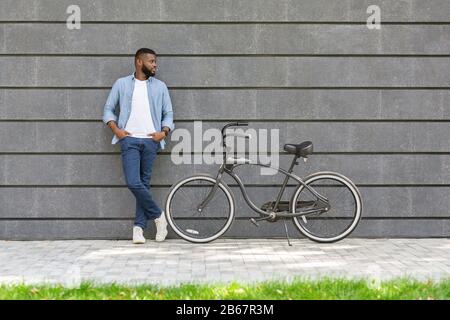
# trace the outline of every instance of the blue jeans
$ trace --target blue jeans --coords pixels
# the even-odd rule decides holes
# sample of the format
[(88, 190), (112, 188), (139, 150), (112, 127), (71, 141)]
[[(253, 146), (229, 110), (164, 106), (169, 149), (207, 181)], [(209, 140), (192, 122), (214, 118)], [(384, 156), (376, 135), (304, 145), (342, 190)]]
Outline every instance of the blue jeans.
[(150, 193), (150, 181), (153, 163), (157, 155), (157, 151), (161, 148), (160, 143), (150, 138), (138, 138), (127, 136), (119, 140), (121, 152), (122, 165), (127, 186), (136, 198), (136, 212), (134, 225), (145, 229), (147, 226), (147, 221), (159, 218), (162, 212), (153, 199)]

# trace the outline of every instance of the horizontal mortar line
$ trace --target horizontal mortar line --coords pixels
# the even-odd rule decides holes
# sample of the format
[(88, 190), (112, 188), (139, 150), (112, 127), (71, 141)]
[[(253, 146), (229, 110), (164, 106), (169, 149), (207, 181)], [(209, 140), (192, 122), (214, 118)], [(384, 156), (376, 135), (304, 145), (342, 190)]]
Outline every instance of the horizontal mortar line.
[[(201, 119), (197, 118), (195, 119), (174, 119), (174, 123), (191, 123), (195, 121), (198, 121), (210, 123), (233, 122), (248, 122), (253, 123), (276, 122), (290, 122), (295, 123), (299, 122), (303, 123), (308, 122), (366, 122), (403, 122), (407, 123), (416, 122), (441, 122), (445, 123), (450, 122), (450, 119), (287, 119), (265, 118), (235, 118), (213, 119)], [(103, 119), (0, 119), (0, 123), (4, 122), (72, 122), (77, 123), (81, 122), (90, 123), (103, 123)]]
[[(122, 188), (127, 189), (127, 185), (80, 185), (78, 184), (66, 185), (16, 185), (12, 184), (8, 185), (2, 184), (0, 188), (67, 188), (87, 188), (85, 189), (94, 188)], [(445, 188), (450, 187), (450, 184), (365, 184), (355, 183), (355, 185), (359, 187), (382, 188), (389, 188), (396, 187), (400, 188), (407, 187), (415, 187), (419, 188), (426, 187), (432, 187)], [(260, 188), (280, 188), (283, 184), (249, 184), (244, 182), (245, 187)], [(168, 188), (172, 187), (172, 184), (157, 184), (149, 186), (152, 188)], [(285, 186), (290, 187), (297, 187), (298, 184), (289, 183)], [(233, 183), (234, 184), (226, 184), (230, 187), (234, 188), (238, 188), (239, 186)], [(306, 177), (306, 175), (301, 177), (302, 179)], [(174, 184), (179, 181), (178, 180), (174, 182)], [(187, 178), (190, 175), (186, 175)]]
[[(205, 87), (187, 86), (182, 87), (176, 86), (172, 87), (168, 86), (168, 90), (244, 90), (242, 91), (251, 90), (450, 90), (450, 86), (443, 86), (439, 87), (435, 86), (392, 86), (388, 87), (384, 86), (371, 86), (361, 87), (349, 86), (345, 87), (339, 86), (240, 86), (242, 87), (224, 86), (220, 87), (214, 86)], [(0, 86), (0, 90), (4, 89), (13, 90), (26, 90), (30, 89), (37, 90), (93, 90), (106, 89), (110, 90), (112, 86), (33, 86)]]
[[(134, 217), (125, 218), (115, 217), (70, 217), (68, 218), (64, 217), (58, 218), (60, 217), (38, 217), (40, 218), (32, 217), (16, 218), (1, 217), (0, 221), (64, 221), (123, 221), (134, 220)], [(428, 217), (361, 217), (361, 220), (449, 220), (450, 218), (449, 216), (437, 217), (432, 217), (426, 216)], [(248, 220), (259, 216), (253, 215), (254, 216), (236, 217), (233, 219), (237, 220)], [(183, 218), (179, 218), (179, 220), (188, 220), (199, 219), (197, 218), (193, 218), (185, 217)], [(213, 220), (210, 218), (206, 218), (202, 220)], [(343, 219), (343, 217), (335, 217), (338, 219)], [(224, 219), (222, 218), (215, 218), (218, 219)]]
[[(240, 25), (244, 24), (257, 25), (263, 24), (268, 25), (276, 25), (285, 24), (290, 25), (294, 24), (305, 25), (311, 24), (312, 25), (322, 25), (320, 24), (329, 25), (329, 24), (336, 25), (367, 25), (367, 21), (345, 21), (339, 20), (317, 21), (296, 20), (290, 21), (274, 21), (266, 20), (244, 21), (221, 21), (207, 20), (203, 21), (181, 20), (152, 21), (138, 20), (105, 20), (101, 21), (95, 20), (81, 20), (81, 29), (84, 24), (132, 24), (170, 24), (181, 25), (186, 24), (197, 25)], [(450, 22), (446, 21), (383, 21), (379, 24), (382, 25), (449, 25)], [(67, 20), (50, 20), (46, 21), (42, 20), (32, 20), (29, 19), (25, 20), (4, 20), (0, 21), (0, 24), (67, 24)]]
[[(390, 152), (382, 151), (333, 151), (328, 152), (326, 151), (322, 151), (320, 152), (314, 152), (311, 156), (318, 155), (450, 155), (450, 151), (404, 151), (406, 152), (398, 151), (388, 151)], [(122, 153), (113, 151), (109, 152), (104, 152), (0, 152), (0, 156), (3, 155), (119, 155)], [(265, 155), (277, 155), (289, 157), (290, 156), (294, 156), (290, 153), (284, 152), (275, 153), (277, 152), (268, 152), (264, 153), (245, 153), (245, 156)], [(217, 156), (213, 154), (197, 152), (185, 152), (181, 153), (175, 153), (180, 156), (187, 155), (198, 155)], [(172, 152), (158, 152), (158, 155), (172, 155)], [(240, 156), (244, 156), (244, 154), (239, 154)], [(221, 155), (223, 154), (216, 154)]]
[[(435, 219), (441, 220), (445, 220), (450, 219), (450, 216), (442, 216), (432, 217), (428, 216), (422, 217), (423, 216), (413, 217), (406, 216), (404, 217), (398, 217), (400, 216), (395, 217), (391, 216), (379, 217), (366, 217), (362, 216), (360, 220), (437, 220)], [(236, 217), (234, 218), (240, 220), (241, 220), (259, 217), (255, 214), (254, 216)], [(199, 218), (197, 217), (185, 217), (181, 218), (177, 218), (180, 220), (196, 220)], [(352, 219), (351, 217), (333, 217), (327, 219), (335, 219), (333, 218), (347, 220)], [(325, 219), (321, 218), (314, 217), (314, 220), (323, 220)], [(218, 218), (217, 216), (216, 220), (220, 219), (222, 220), (225, 218)], [(201, 220), (207, 220), (211, 218), (209, 218), (205, 218)], [(18, 218), (16, 219), (20, 219), (22, 218)]]
[(239, 122), (246, 121), (256, 123), (256, 122), (261, 123), (270, 121), (273, 122), (450, 122), (450, 119), (344, 119), (346, 118), (338, 119), (288, 119), (266, 118), (238, 118), (240, 119), (232, 118), (226, 118), (222, 119), (175, 119), (174, 122), (181, 122), (179, 123), (188, 122), (198, 121), (207, 122), (223, 122), (227, 121), (232, 122)]
[(362, 216), (361, 219), (362, 220), (408, 220), (433, 220), (437, 219), (444, 220), (450, 220), (450, 216), (442, 216), (432, 217), (428, 216), (408, 217), (366, 217)]
[[(356, 54), (352, 53), (332, 54), (316, 54), (312, 53), (296, 54), (269, 54), (265, 53), (257, 54), (194, 54), (164, 54), (158, 53), (158, 57), (384, 57), (389, 58), (394, 57), (417, 58), (449, 58), (450, 54), (395, 54), (391, 53), (381, 54)], [(48, 53), (0, 53), (0, 57), (134, 57), (134, 54), (97, 54), (75, 53), (54, 53), (56, 54)]]

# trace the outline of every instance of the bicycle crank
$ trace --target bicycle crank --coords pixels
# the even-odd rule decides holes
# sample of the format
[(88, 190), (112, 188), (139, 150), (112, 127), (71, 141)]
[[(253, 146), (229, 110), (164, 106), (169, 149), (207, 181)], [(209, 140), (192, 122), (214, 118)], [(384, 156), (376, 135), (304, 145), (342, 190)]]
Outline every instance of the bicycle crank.
[(259, 223), (258, 225), (257, 221), (269, 220), (267, 221), (275, 221), (276, 217), (276, 213), (273, 212), (268, 215), (268, 216), (256, 219), (252, 218), (250, 218), (250, 220), (255, 226), (259, 227)]

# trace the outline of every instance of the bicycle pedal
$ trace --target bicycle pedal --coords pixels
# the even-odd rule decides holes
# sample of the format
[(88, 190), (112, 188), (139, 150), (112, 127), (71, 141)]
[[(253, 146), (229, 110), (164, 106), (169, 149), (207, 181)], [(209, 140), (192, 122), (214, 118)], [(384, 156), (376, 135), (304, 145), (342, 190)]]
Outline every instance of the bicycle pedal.
[(255, 226), (259, 227), (259, 225), (254, 218), (250, 218), (250, 220)]

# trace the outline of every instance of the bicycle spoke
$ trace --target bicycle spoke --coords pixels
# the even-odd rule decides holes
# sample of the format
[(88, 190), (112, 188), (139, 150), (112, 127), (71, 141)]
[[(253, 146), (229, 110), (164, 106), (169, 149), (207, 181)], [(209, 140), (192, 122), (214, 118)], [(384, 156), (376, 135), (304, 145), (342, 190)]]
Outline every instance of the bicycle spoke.
[(204, 201), (213, 189), (214, 184), (212, 181), (202, 178), (198, 178), (179, 185), (173, 192), (170, 202), (170, 212), (169, 214), (172, 225), (179, 234), (188, 240), (192, 241), (196, 239), (200, 240), (210, 238), (223, 232), (224, 228), (228, 228), (233, 216), (231, 212), (230, 201), (222, 188), (217, 188), (209, 201), (201, 211), (198, 210), (198, 205)]
[(339, 196), (336, 196), (335, 200), (336, 202), (341, 198), (344, 193), (345, 190), (346, 192), (346, 189), (345, 189), (341, 190), (341, 192), (337, 195)]
[[(300, 218), (293, 218), (299, 228), (315, 239), (332, 239), (340, 235), (345, 233), (352, 224), (355, 218), (356, 210), (355, 201), (352, 190), (346, 185), (337, 179), (323, 178), (318, 178), (309, 186), (314, 185), (314, 190), (324, 196), (329, 200), (331, 207), (329, 211), (317, 213), (309, 214)], [(295, 201), (306, 201), (311, 200), (311, 192), (303, 192), (306, 188), (301, 191), (298, 197)], [(313, 196), (312, 200), (315, 200)]]

